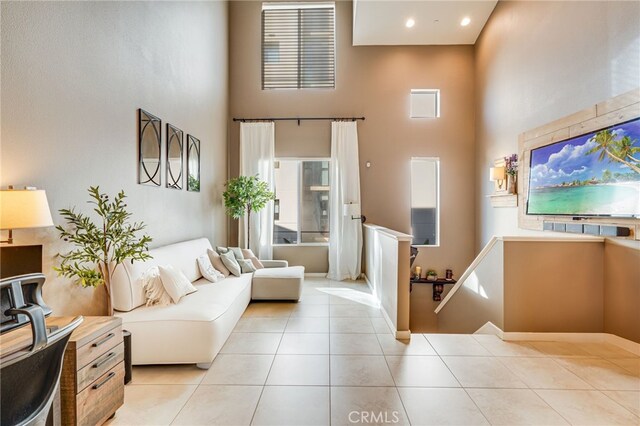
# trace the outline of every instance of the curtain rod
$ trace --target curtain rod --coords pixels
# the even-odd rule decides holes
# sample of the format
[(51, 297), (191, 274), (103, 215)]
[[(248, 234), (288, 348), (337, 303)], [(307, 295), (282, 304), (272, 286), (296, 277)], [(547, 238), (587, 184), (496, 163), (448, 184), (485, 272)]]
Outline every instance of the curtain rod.
[(271, 118), (233, 118), (233, 122), (241, 121), (239, 122), (262, 121), (297, 121), (299, 126), (301, 121), (316, 121), (320, 120), (341, 121), (348, 121), (365, 120), (365, 117), (279, 117), (275, 118), (273, 117)]

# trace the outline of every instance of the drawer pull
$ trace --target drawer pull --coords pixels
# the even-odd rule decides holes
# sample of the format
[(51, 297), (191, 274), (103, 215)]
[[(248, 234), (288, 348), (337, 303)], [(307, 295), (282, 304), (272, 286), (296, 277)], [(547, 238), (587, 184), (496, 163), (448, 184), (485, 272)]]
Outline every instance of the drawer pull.
[(95, 390), (99, 389), (101, 387), (105, 384), (112, 378), (116, 375), (116, 373), (112, 371), (113, 372), (110, 372), (104, 380), (99, 383), (95, 384), (92, 388)]
[(106, 355), (103, 359), (95, 363), (92, 367), (94, 368), (98, 368), (107, 362), (114, 356), (117, 354), (114, 352), (110, 352), (110, 353)]
[(93, 343), (92, 346), (93, 347), (97, 347), (103, 344), (116, 335), (113, 333), (109, 333), (109, 334), (97, 342)]

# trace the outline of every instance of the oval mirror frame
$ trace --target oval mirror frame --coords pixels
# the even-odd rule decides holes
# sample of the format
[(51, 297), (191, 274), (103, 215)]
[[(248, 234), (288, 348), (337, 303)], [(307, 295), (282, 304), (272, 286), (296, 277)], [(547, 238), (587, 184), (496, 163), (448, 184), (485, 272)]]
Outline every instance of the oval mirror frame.
[(200, 192), (200, 158), (201, 154), (200, 147), (200, 140), (191, 135), (187, 135), (187, 191), (196, 192)]
[(138, 151), (139, 155), (138, 174), (138, 184), (160, 187), (161, 183), (161, 126), (162, 122), (159, 118), (139, 108), (139, 118), (138, 123), (139, 127), (138, 140)]
[(179, 190), (183, 189), (183, 151), (184, 135), (183, 131), (172, 125), (167, 122), (167, 131), (166, 135), (167, 140), (166, 151), (166, 174), (167, 180), (166, 187)]

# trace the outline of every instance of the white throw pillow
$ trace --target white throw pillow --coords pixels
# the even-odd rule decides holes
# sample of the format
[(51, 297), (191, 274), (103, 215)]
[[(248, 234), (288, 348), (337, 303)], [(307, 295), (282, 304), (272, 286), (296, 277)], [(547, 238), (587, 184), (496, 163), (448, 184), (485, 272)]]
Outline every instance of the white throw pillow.
[(170, 265), (165, 266), (159, 266), (159, 272), (162, 283), (166, 291), (169, 295), (174, 303), (178, 303), (181, 298), (186, 295), (198, 291), (191, 283), (187, 277), (180, 271), (174, 268)]
[(197, 261), (200, 271), (204, 278), (211, 282), (215, 283), (225, 278), (224, 274), (214, 268), (207, 253), (198, 257)]
[(145, 294), (146, 306), (166, 306), (171, 304), (172, 300), (168, 293), (165, 290), (162, 281), (161, 281), (158, 267), (153, 267), (145, 271), (141, 277), (143, 290)]

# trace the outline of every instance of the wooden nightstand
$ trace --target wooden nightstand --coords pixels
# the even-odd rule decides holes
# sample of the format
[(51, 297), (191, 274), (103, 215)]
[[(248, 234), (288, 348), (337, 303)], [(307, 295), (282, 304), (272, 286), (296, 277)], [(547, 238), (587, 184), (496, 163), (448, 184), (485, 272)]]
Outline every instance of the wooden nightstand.
[(84, 317), (84, 321), (72, 334), (65, 353), (60, 385), (62, 421), (62, 425), (98, 425), (104, 423), (124, 402), (124, 348), (121, 319), (116, 317)]

